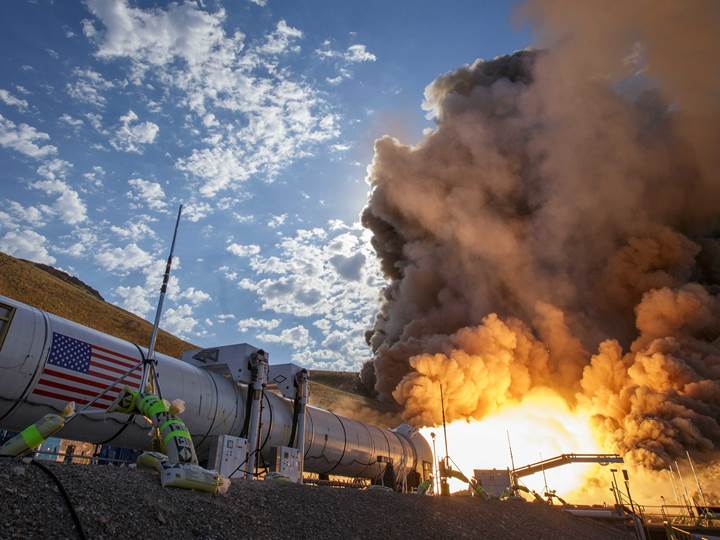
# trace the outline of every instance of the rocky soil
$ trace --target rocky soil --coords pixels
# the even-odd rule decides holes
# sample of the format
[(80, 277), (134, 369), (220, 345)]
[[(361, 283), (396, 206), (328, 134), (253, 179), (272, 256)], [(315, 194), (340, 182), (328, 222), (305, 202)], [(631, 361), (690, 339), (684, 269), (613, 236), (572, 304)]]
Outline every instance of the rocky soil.
[[(577, 518), (546, 505), (520, 502), (484, 502), (466, 497), (425, 497), (370, 490), (341, 489), (297, 485), (274, 481), (235, 481), (226, 496), (215, 496), (191, 491), (162, 489), (155, 473), (126, 467), (47, 464), (67, 489), (88, 539), (141, 538), (145, 539), (192, 538), (213, 539), (236, 538), (434, 538), (591, 540), (632, 538), (625, 533), (611, 527)], [(51, 480), (37, 467), (14, 460), (2, 460), (0, 464), (0, 538), (27, 539), (78, 538), (68, 510)]]

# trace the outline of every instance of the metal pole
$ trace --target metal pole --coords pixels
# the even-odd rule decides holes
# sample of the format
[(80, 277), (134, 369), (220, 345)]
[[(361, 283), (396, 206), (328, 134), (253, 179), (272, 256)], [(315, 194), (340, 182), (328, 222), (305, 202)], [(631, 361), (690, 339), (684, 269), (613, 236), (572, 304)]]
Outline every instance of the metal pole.
[(628, 499), (633, 513), (637, 513), (635, 511), (634, 505), (631, 494), (629, 484), (629, 477), (627, 471), (628, 470), (623, 469), (622, 471), (625, 485), (628, 496)]
[(264, 351), (259, 350), (252, 355), (250, 362), (250, 367), (252, 375), (252, 380), (248, 389), (252, 396), (250, 410), (245, 413), (250, 415), (250, 419), (248, 433), (248, 455), (246, 473), (246, 479), (253, 479), (255, 471), (256, 457), (259, 450), (260, 437), (261, 409), (263, 392), (267, 382), (268, 366), (268, 360)]
[(440, 384), (441, 404), (442, 418), (444, 437), (445, 450), (446, 456), (445, 454), (446, 463), (449, 456), (448, 446), (448, 442), (446, 426), (445, 412), (444, 405), (444, 400), (443, 387), (441, 382)]
[(640, 515), (640, 507), (638, 507), (638, 511), (635, 510), (634, 503), (632, 499), (631, 493), (629, 485), (629, 476), (627, 470), (623, 469), (622, 471), (625, 485), (631, 509), (633, 515), (636, 528), (637, 534), (638, 539), (645, 540), (645, 533), (643, 527), (643, 520)]
[(680, 481), (681, 486), (683, 489), (684, 494), (688, 512), (690, 517), (694, 517), (694, 513), (692, 508), (690, 496), (689, 495), (683, 478), (676, 459), (674, 462)]
[[(164, 300), (166, 293), (170, 275), (177, 234), (183, 206), (182, 203), (179, 207), (176, 221), (169, 255), (167, 261), (159, 298), (157, 307), (146, 360), (146, 366), (140, 388), (140, 392), (143, 393), (147, 384), (149, 378), (151, 365), (154, 373), (155, 353), (155, 349)], [(159, 387), (156, 389), (159, 395)]]
[[(440, 384), (441, 403), (442, 419), (444, 436), (445, 450), (446, 454), (444, 460), (445, 458), (445, 469), (449, 469), (449, 459), (448, 440), (447, 435), (445, 414), (444, 403), (444, 399), (443, 386), (441, 382)], [(445, 496), (449, 495), (449, 487), (447, 477), (441, 478), (441, 495)]]
[(709, 510), (708, 507), (707, 502), (705, 498), (704, 493), (699, 482), (699, 480), (695, 470), (693, 462), (688, 451), (686, 449), (686, 455), (692, 471), (696, 484), (706, 515), (707, 515)]
[(615, 503), (614, 507), (616, 512), (618, 511), (618, 508), (619, 506), (617, 492), (616, 494), (614, 483), (611, 482), (611, 485), (610, 490), (613, 494)]
[(508, 428), (507, 430), (506, 428), (506, 433), (511, 461), (511, 463), (513, 471), (514, 471), (515, 467), (514, 458), (511, 443), (510, 437)]
[(517, 497), (516, 482), (516, 478), (514, 473), (515, 469), (515, 464), (514, 459), (510, 437), (509, 433), (509, 429), (506, 429), (506, 433), (508, 444), (510, 457), (511, 461), (512, 471), (510, 478), (512, 494)]
[(616, 502), (617, 506), (622, 507), (622, 499), (617, 483), (615, 473), (618, 471), (615, 469), (610, 469), (610, 471), (612, 475), (613, 481), (612, 481), (614, 496), (615, 494)]
[(676, 505), (681, 506), (681, 502), (676, 488), (672, 470), (671, 468), (665, 470), (668, 474), (671, 484), (675, 499)]
[[(545, 471), (544, 466), (542, 463), (543, 461), (541, 452), (539, 452), (538, 455), (540, 459), (542, 475), (543, 475), (544, 485), (544, 496), (547, 497), (549, 489), (548, 488), (547, 480)], [(552, 499), (550, 499), (551, 505), (552, 503)]]
[(439, 484), (438, 466), (437, 461), (436, 445), (435, 440), (436, 436), (435, 432), (431, 432), (431, 436), (433, 449), (433, 495), (438, 495), (440, 487)]
[(309, 379), (308, 372), (304, 369), (298, 373), (298, 386), (297, 390), (300, 394), (299, 398), (299, 402), (301, 409), (298, 419), (298, 423), (297, 428), (298, 432), (297, 447), (300, 453), (300, 476), (299, 483), (303, 484), (305, 447), (305, 436), (306, 414), (306, 407), (308, 399), (309, 390), (308, 377)]

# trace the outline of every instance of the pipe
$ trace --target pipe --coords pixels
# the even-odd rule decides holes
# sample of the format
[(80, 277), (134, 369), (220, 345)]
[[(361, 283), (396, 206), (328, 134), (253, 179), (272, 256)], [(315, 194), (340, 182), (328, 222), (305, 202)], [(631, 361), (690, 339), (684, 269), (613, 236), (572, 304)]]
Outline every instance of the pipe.
[[(0, 428), (18, 431), (45, 414), (62, 410), (68, 400), (74, 400), (79, 405), (87, 404), (129, 366), (140, 364), (146, 352), (144, 348), (10, 299), (0, 295), (0, 306), (12, 310), (12, 318), (4, 340), (0, 345)], [(419, 433), (405, 430), (388, 430), (339, 416), (334, 413), (308, 406), (306, 410), (303, 451), (306, 471), (374, 480), (383, 475), (388, 461), (407, 472), (414, 469), (423, 476), (423, 462), (432, 463), (432, 453), (428, 443)], [(240, 435), (246, 419), (247, 385), (236, 383), (211, 367), (211, 361), (201, 358), (192, 363), (157, 353), (155, 357), (164, 395), (167, 400), (184, 399), (186, 407), (182, 416), (192, 436), (200, 461), (206, 458), (214, 438), (222, 434)], [(79, 440), (125, 448), (148, 449), (152, 443), (147, 434), (151, 426), (144, 417), (104, 413), (122, 388), (122, 384), (113, 388), (83, 414), (73, 418), (59, 434), (63, 438)], [(293, 402), (269, 391), (264, 391), (258, 430), (259, 458), (270, 464), (274, 447), (287, 445), (292, 427)], [(60, 346), (71, 349), (78, 358), (72, 366), (87, 372), (74, 371), (62, 365), (62, 356), (57, 354)], [(129, 386), (139, 387), (141, 376), (135, 372), (127, 380)], [(212, 349), (206, 349), (195, 355), (199, 358)], [(257, 350), (247, 345), (239, 345), (248, 349)]]
[(693, 511), (694, 503), (691, 498), (688, 492), (681, 472), (677, 460), (674, 460), (675, 467), (677, 471), (681, 487), (682, 487), (684, 495), (686, 506), (687, 504), (688, 513), (689, 517), (694, 517), (695, 512)]
[(606, 509), (584, 509), (562, 508), (563, 511), (579, 517), (584, 517), (598, 519), (626, 520), (628, 516), (620, 514), (614, 510)]
[(248, 435), (248, 452), (246, 470), (246, 479), (252, 479), (255, 474), (256, 457), (260, 449), (260, 440), (259, 436), (262, 402), (264, 391), (267, 382), (268, 368), (268, 361), (266, 353), (261, 350), (251, 355), (249, 368), (252, 374), (252, 380), (248, 391), (251, 393), (250, 408), (248, 412), (250, 417)]
[(292, 441), (296, 448), (300, 449), (300, 470), (304, 472), (304, 454), (303, 450), (305, 446), (306, 411), (309, 392), (308, 376), (308, 372), (304, 369), (298, 373), (296, 378), (297, 388), (297, 404), (293, 404), (299, 408), (297, 418), (293, 419), (294, 424), (293, 426), (297, 431), (298, 442)]
[(706, 499), (695, 470), (694, 464), (688, 451), (686, 449), (686, 454), (692, 473), (694, 477), (699, 494), (706, 514), (708, 513), (708, 507)]

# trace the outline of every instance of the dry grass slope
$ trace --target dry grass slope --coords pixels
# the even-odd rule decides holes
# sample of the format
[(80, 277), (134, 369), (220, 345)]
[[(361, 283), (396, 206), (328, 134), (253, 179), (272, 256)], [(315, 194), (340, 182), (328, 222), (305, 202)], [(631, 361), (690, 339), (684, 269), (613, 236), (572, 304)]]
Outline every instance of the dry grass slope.
[[(144, 344), (148, 343), (152, 327), (151, 323), (127, 311), (97, 298), (80, 285), (60, 278), (30, 262), (0, 253), (0, 294), (106, 333), (135, 343)], [(391, 408), (377, 401), (358, 394), (357, 373), (345, 372), (315, 371), (311, 372), (310, 404), (361, 420), (389, 426), (397, 425), (398, 420)], [(179, 358), (182, 351), (198, 347), (161, 330), (158, 338), (157, 351)]]
[[(101, 301), (78, 286), (69, 283), (37, 267), (29, 262), (0, 253), (0, 294), (4, 295), (81, 324), (135, 343), (143, 344), (148, 343), (152, 325), (143, 319), (114, 305)], [(173, 356), (179, 356), (182, 352), (196, 346), (161, 330), (158, 337), (157, 351)]]

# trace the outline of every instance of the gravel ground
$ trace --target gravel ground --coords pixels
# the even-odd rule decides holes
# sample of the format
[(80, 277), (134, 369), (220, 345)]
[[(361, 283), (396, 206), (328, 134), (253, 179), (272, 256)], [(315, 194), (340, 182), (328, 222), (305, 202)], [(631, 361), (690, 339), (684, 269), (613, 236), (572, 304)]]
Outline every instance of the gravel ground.
[[(75, 507), (88, 538), (200, 538), (204, 539), (271, 538), (435, 538), (591, 540), (632, 538), (619, 530), (575, 517), (545, 505), (519, 502), (482, 501), (465, 497), (425, 497), (376, 491), (306, 486), (267, 481), (234, 481), (226, 497), (176, 489), (163, 490), (154, 472), (123, 467), (47, 464), (64, 485)], [(52, 481), (37, 467), (4, 459), (0, 464), (0, 538), (78, 538), (69, 513)]]

